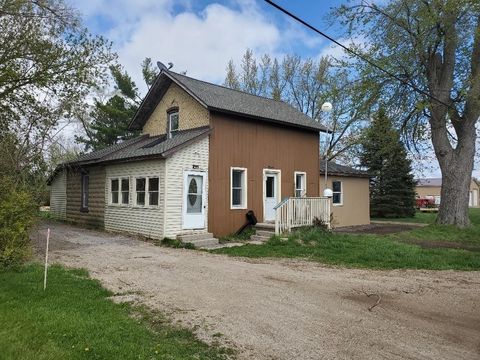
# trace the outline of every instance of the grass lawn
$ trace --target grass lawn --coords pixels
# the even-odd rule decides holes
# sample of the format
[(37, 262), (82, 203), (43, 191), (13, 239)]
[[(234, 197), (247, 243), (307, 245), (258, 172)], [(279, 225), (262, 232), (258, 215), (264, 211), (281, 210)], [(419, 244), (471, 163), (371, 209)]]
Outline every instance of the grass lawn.
[[(437, 213), (429, 212), (423, 212), (417, 211), (414, 217), (408, 218), (373, 218), (370, 220), (375, 221), (400, 222), (411, 223), (423, 223), (432, 224), (436, 221)], [(476, 210), (478, 209), (473, 209)]]
[(199, 359), (222, 359), (231, 354), (230, 350), (216, 346), (210, 346), (197, 340), (190, 331), (173, 326), (166, 319), (159, 315), (141, 308), (134, 308), (126, 304), (115, 304), (107, 298), (113, 294), (100, 286), (98, 282), (89, 278), (85, 270), (67, 270), (59, 266), (54, 266), (49, 269), (48, 288), (43, 292), (43, 268), (38, 265), (29, 265), (13, 270), (0, 270), (0, 359), (7, 359)]
[[(452, 226), (439, 226), (433, 224), (406, 232), (388, 235), (352, 234), (330, 233), (314, 228), (301, 229), (292, 233), (286, 241), (275, 236), (263, 245), (247, 245), (240, 247), (218, 249), (213, 252), (235, 256), (260, 257), (302, 258), (323, 263), (353, 267), (380, 269), (410, 268), (415, 269), (441, 269), (480, 270), (480, 209), (471, 209), (472, 227), (460, 230)], [(451, 249), (445, 247), (460, 245), (467, 249)]]

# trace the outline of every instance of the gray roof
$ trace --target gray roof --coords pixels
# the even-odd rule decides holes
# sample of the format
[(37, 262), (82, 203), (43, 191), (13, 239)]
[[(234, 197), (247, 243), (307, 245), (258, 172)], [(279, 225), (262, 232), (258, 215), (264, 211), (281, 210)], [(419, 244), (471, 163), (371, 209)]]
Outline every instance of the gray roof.
[(317, 131), (328, 131), (327, 128), (287, 103), (255, 95), (199, 80), (173, 72), (164, 70), (159, 75), (131, 122), (130, 127), (133, 129), (139, 129), (143, 126), (166, 91), (171, 82), (174, 82), (182, 88), (209, 110), (252, 118), (275, 123)]
[(58, 172), (64, 168), (68, 167), (101, 164), (112, 162), (134, 161), (149, 158), (166, 158), (184, 146), (210, 133), (210, 127), (201, 127), (187, 130), (179, 131), (169, 140), (166, 135), (155, 136), (143, 135), (106, 148), (83, 155), (72, 161), (66, 162), (58, 166), (47, 182), (50, 183)]
[[(354, 177), (368, 177), (370, 176), (367, 171), (360, 170), (347, 166), (338, 164), (332, 161), (328, 161), (327, 174), (343, 176)], [(320, 159), (320, 173), (323, 174), (325, 173), (325, 161)]]
[(430, 186), (433, 187), (440, 187), (442, 184), (442, 178), (425, 178), (421, 179), (417, 179), (417, 185), (415, 186), (424, 187)]

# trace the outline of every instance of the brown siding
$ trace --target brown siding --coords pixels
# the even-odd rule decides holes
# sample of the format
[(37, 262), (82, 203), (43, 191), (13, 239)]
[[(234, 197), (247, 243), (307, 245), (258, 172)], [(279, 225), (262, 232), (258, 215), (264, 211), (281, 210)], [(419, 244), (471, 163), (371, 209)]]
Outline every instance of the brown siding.
[[(245, 214), (248, 210), (253, 210), (259, 221), (263, 221), (263, 168), (281, 169), (281, 197), (294, 196), (294, 171), (303, 171), (307, 172), (307, 196), (318, 196), (319, 184), (319, 136), (318, 132), (312, 132), (270, 124), (263, 122), (211, 113), (211, 125), (213, 129), (210, 140), (209, 165), (209, 230), (217, 236), (222, 236), (234, 232), (246, 221)], [(230, 167), (242, 167), (247, 168), (248, 193), (247, 198), (247, 209), (230, 210)]]
[(72, 169), (67, 172), (67, 220), (86, 225), (98, 227), (104, 227), (105, 196), (105, 168), (98, 166), (86, 168), (89, 174), (89, 201), (88, 212), (81, 212), (81, 172), (78, 170)]
[[(441, 196), (441, 187), (439, 186), (418, 186), (415, 188), (416, 194), (418, 197), (423, 198), (430, 196)], [(476, 200), (477, 206), (471, 206), (474, 207), (479, 207), (480, 205), (480, 188), (477, 183), (473, 180), (472, 180), (470, 184), (470, 191), (472, 191), (477, 190), (473, 193), (476, 194), (477, 199)]]
[[(327, 185), (332, 190), (332, 181), (341, 181), (343, 189), (343, 205), (335, 205), (331, 204), (331, 208), (333, 216), (332, 226), (335, 227), (350, 226), (368, 224), (370, 223), (369, 192), (369, 178), (337, 176), (328, 176)], [(323, 195), (324, 185), (323, 176), (320, 181), (320, 191)]]

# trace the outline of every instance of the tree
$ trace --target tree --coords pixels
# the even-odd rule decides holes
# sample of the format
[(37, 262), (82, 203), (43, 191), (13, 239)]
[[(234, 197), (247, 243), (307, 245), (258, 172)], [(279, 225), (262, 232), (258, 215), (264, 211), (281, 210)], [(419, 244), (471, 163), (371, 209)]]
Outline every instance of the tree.
[[(371, 63), (359, 60), (355, 63), (357, 72), (364, 81), (369, 94), (373, 98), (380, 96), (383, 103), (390, 106), (389, 111), (395, 111), (399, 124), (413, 143), (426, 138), (431, 140), (442, 175), (441, 203), (437, 220), (441, 224), (452, 224), (462, 227), (469, 226), (468, 207), (468, 197), (475, 152), (476, 126), (480, 117), (480, 3), (476, 0), (393, 0), (381, 6), (364, 1), (358, 4), (338, 8), (336, 12), (347, 26), (347, 36), (361, 37), (366, 45), (363, 49), (357, 48)], [(385, 69), (388, 74), (372, 66), (372, 62)]]
[[(114, 83), (114, 95), (104, 102), (96, 99), (93, 109), (87, 117), (79, 116), (87, 136), (75, 136), (76, 141), (85, 145), (86, 149), (99, 150), (125, 140), (138, 136), (138, 131), (133, 131), (129, 130), (129, 124), (141, 102), (142, 98), (136, 85), (127, 72), (117, 65), (111, 67), (111, 73)], [(150, 58), (146, 58), (141, 65), (143, 77), (148, 87), (152, 85), (158, 73), (153, 66)]]
[(415, 184), (411, 170), (411, 162), (407, 157), (407, 153), (403, 144), (400, 140), (399, 132), (395, 130), (391, 121), (382, 107), (373, 119), (371, 126), (366, 129), (362, 142), (363, 152), (360, 158), (362, 166), (366, 167), (371, 176), (370, 197), (370, 206), (371, 216), (376, 217), (412, 217), (415, 213)]
[[(363, 127), (365, 115), (364, 108), (365, 102), (356, 100), (362, 97), (362, 90), (352, 79), (344, 69), (334, 68), (330, 58), (324, 57), (317, 61), (309, 58), (303, 59), (297, 55), (286, 55), (280, 60), (276, 58), (272, 60), (270, 56), (265, 53), (258, 62), (251, 50), (247, 49), (243, 57), (239, 71), (238, 72), (232, 59), (228, 62), (224, 85), (231, 88), (289, 103), (315, 120), (321, 122), (333, 131), (326, 142), (325, 151), (329, 160), (341, 158), (346, 162), (352, 162), (349, 152), (358, 144), (359, 128)], [(321, 110), (321, 105), (326, 101), (332, 101), (334, 105), (332, 113), (327, 116)]]
[(17, 186), (29, 189), (33, 192), (44, 190), (45, 168), (44, 150), (49, 146), (54, 129), (58, 127), (60, 121), (68, 122), (74, 112), (83, 107), (85, 99), (90, 92), (105, 83), (108, 73), (108, 66), (115, 61), (116, 55), (112, 53), (110, 43), (101, 37), (89, 35), (76, 11), (60, 0), (29, 1), (25, 0), (5, 0), (0, 3), (0, 148), (3, 154), (0, 166), (0, 182), (10, 178), (13, 187)]

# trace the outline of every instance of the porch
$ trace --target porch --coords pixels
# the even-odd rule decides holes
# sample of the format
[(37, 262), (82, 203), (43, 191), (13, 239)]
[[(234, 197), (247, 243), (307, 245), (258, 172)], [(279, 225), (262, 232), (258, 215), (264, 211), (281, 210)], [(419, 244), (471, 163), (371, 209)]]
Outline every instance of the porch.
[(292, 229), (317, 224), (321, 224), (330, 230), (330, 199), (327, 197), (289, 197), (286, 198), (274, 207), (275, 213), (275, 224), (274, 222), (275, 235), (279, 235), (283, 233), (290, 232)]

